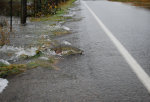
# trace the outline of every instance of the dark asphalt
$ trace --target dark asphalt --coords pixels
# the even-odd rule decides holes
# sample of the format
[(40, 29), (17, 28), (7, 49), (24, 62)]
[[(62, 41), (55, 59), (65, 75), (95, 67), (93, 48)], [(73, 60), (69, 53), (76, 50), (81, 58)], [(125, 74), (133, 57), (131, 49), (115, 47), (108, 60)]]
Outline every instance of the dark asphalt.
[[(60, 40), (66, 40), (70, 42), (75, 46), (79, 47), (85, 51), (83, 55), (70, 56), (60, 61), (58, 65), (60, 69), (58, 70), (51, 70), (44, 68), (39, 68), (26, 71), (26, 72), (9, 79), (9, 85), (0, 96), (0, 102), (150, 102), (150, 96), (146, 89), (133, 72), (129, 66), (110, 40), (99, 26), (97, 22), (86, 8), (81, 2), (76, 8), (81, 8), (81, 11), (76, 11), (78, 17), (84, 17), (82, 21), (76, 22), (69, 22), (65, 25), (75, 30), (76, 33), (66, 36), (57, 39)], [(105, 1), (86, 1), (89, 6), (103, 22), (112, 32), (116, 38), (120, 41), (133, 56), (149, 75), (150, 73), (150, 64), (149, 60), (150, 56), (149, 52), (150, 44), (149, 36), (150, 32), (149, 25), (150, 27), (150, 11), (140, 8), (130, 6), (125, 4)]]

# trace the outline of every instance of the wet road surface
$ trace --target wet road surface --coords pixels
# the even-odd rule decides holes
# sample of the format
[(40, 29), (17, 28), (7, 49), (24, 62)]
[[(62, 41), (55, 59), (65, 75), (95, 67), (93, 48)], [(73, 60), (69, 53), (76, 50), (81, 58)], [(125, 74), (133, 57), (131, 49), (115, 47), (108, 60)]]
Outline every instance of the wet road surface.
[[(56, 40), (66, 40), (70, 42), (74, 45), (84, 50), (84, 55), (69, 56), (61, 60), (58, 65), (60, 70), (50, 70), (45, 68), (41, 68), (33, 69), (9, 79), (9, 85), (0, 96), (1, 102), (150, 102), (150, 96), (147, 90), (132, 70), (120, 53), (111, 41), (85, 6), (81, 1), (77, 7), (82, 9), (81, 11), (77, 11), (77, 16), (84, 17), (82, 21), (76, 22), (70, 22), (65, 25), (75, 30), (76, 33), (62, 37), (61, 37)], [(131, 6), (125, 4), (105, 1), (86, 1), (87, 4), (103, 22), (114, 35), (124, 46), (135, 59), (142, 67), (149, 76), (150, 74), (149, 51), (150, 45), (149, 36), (150, 28), (149, 30), (150, 12), (148, 10)]]

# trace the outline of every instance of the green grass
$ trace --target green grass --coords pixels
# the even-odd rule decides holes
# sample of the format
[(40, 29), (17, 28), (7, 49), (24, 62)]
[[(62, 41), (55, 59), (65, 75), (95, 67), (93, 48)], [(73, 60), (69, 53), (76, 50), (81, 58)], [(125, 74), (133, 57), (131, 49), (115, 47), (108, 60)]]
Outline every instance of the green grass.
[(51, 57), (50, 56), (49, 60), (45, 60), (37, 59), (28, 63), (27, 66), (27, 68), (32, 69), (30, 68), (35, 68), (40, 67), (45, 68), (54, 69), (54, 65), (52, 65), (56, 62), (55, 58)]
[(49, 60), (44, 60), (36, 59), (26, 64), (16, 64), (6, 65), (2, 63), (0, 63), (0, 78), (4, 78), (11, 75), (15, 75), (23, 72), (29, 69), (31, 69), (39, 67), (52, 69), (56, 69), (56, 67), (54, 65), (57, 61), (55, 58), (51, 57), (50, 56)]
[(67, 14), (68, 10), (68, 8), (72, 7), (73, 5), (74, 7), (73, 2), (77, 1), (75, 0), (68, 0), (67, 2), (59, 4), (58, 8), (61, 8), (61, 10), (57, 11), (55, 15), (49, 15), (42, 17), (38, 17), (36, 18), (32, 17), (31, 16), (30, 21), (34, 21), (32, 22), (37, 21), (65, 21), (66, 19), (70, 19), (70, 17), (64, 17), (61, 15), (66, 14)]
[(150, 0), (111, 0), (109, 1), (114, 1), (121, 2), (130, 3), (135, 6), (138, 6), (150, 9)]
[(0, 64), (0, 77), (2, 77), (3, 78), (8, 76), (11, 75), (17, 74), (25, 71), (26, 69), (26, 65), (22, 64), (14, 64), (8, 65)]

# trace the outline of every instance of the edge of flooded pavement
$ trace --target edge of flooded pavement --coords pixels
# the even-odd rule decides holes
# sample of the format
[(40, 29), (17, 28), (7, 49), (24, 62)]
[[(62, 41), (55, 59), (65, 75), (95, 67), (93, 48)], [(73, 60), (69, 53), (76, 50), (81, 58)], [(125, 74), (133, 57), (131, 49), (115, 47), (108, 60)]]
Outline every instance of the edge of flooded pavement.
[[(3, 91), (3, 89), (5, 89), (5, 87), (7, 87), (8, 81), (6, 79), (3, 79), (4, 81), (3, 81), (4, 83), (1, 83), (1, 85), (0, 84), (1, 88), (3, 88), (3, 89), (1, 89), (1, 92)], [(64, 43), (65, 45), (71, 45), (71, 43), (67, 41), (63, 41), (62, 43)], [(8, 80), (15, 77), (16, 75), (14, 75), (10, 77), (11, 76), (7, 77)], [(67, 27), (63, 25), (64, 29), (68, 30), (68, 28)], [(10, 63), (8, 61), (4, 60), (0, 62), (7, 62), (7, 63)], [(23, 49), (24, 51), (22, 51), (24, 53), (26, 52), (25, 49), (21, 48), (20, 49)], [(71, 16), (69, 14), (68, 15), (67, 14), (63, 16)], [(41, 57), (41, 59), (44, 59), (45, 60), (45, 57)], [(16, 48), (16, 50), (18, 49), (19, 50), (19, 47), (15, 47)], [(68, 9), (71, 10), (71, 8)], [(71, 15), (74, 16), (74, 14)], [(73, 21), (75, 21), (74, 19)], [(67, 23), (67, 21), (65, 23)], [(3, 84), (3, 86), (1, 86)], [(34, 22), (31, 22), (34, 23)], [(30, 36), (27, 36), (30, 37)], [(55, 37), (58, 38), (58, 37)], [(4, 84), (4, 83), (6, 83)], [(78, 1), (78, 0), (77, 0)], [(76, 3), (76, 2), (75, 3)], [(35, 22), (36, 23), (36, 22)], [(70, 30), (70, 29), (69, 30)], [(24, 31), (24, 30), (23, 30)], [(30, 52), (30, 51), (29, 51)], [(35, 52), (35, 51), (34, 52)], [(18, 52), (19, 53), (19, 52)], [(35, 53), (34, 53), (35, 54)], [(33, 54), (32, 54), (33, 55)], [(9, 64), (8, 64), (9, 65)]]

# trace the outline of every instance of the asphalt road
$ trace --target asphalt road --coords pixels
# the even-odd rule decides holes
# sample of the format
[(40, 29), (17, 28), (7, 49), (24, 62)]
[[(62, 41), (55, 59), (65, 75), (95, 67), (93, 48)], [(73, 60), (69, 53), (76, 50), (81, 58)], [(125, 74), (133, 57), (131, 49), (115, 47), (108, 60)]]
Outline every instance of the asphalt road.
[[(76, 22), (70, 22), (65, 25), (68, 26), (75, 30), (76, 33), (66, 36), (57, 39), (60, 40), (66, 40), (70, 42), (75, 46), (77, 46), (84, 50), (84, 55), (69, 56), (63, 59), (58, 65), (61, 70), (52, 70), (41, 68), (33, 69), (9, 79), (9, 85), (5, 91), (0, 95), (1, 102), (150, 102), (150, 95), (147, 89), (132, 69), (134, 65), (131, 61), (132, 67), (129, 63), (123, 56), (112, 41), (107, 35), (105, 30), (100, 26), (98, 22), (84, 4), (81, 1), (77, 7), (81, 9), (80, 11), (76, 11), (77, 16), (84, 17), (82, 21)], [(87, 5), (102, 22), (113, 35), (124, 47), (128, 52), (148, 75), (150, 75), (150, 35), (150, 22), (150, 11), (145, 9), (141, 8), (134, 7), (129, 5), (120, 3), (102, 0), (100, 1), (86, 1)]]

